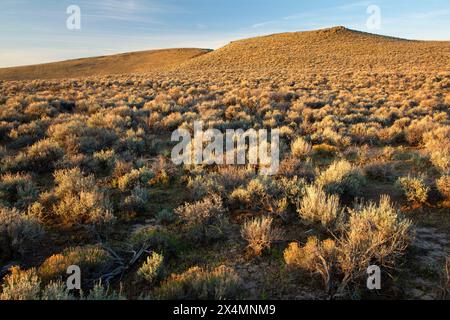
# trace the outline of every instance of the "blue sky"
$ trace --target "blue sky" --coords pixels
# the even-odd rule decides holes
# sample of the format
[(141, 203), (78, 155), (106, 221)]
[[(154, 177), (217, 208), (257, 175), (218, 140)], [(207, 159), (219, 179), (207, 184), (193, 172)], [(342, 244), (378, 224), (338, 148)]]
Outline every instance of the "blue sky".
[[(116, 53), (161, 48), (188, 47), (217, 48), (237, 39), (280, 32), (310, 30), (340, 25), (368, 32), (366, 22), (370, 15), (366, 9), (371, 5), (377, 5), (381, 10), (381, 29), (371, 32), (413, 39), (436, 40), (450, 40), (450, 0), (371, 0), (367, 1), (349, 0), (210, 0), (0, 0), (0, 67), (13, 66)], [(81, 30), (67, 30), (66, 21), (69, 16), (65, 11), (69, 5), (78, 5), (81, 10)]]

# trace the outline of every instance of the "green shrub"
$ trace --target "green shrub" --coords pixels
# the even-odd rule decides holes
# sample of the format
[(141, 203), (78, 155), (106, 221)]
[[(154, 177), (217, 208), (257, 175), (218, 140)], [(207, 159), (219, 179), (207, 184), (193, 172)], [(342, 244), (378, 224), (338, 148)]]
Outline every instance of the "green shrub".
[(173, 212), (172, 210), (164, 209), (157, 213), (156, 218), (158, 223), (163, 224), (169, 224), (175, 221), (175, 217)]
[(147, 227), (140, 228), (134, 231), (128, 241), (129, 245), (135, 250), (139, 250), (144, 246), (152, 250), (157, 252), (161, 252), (165, 257), (169, 258), (177, 255), (178, 249), (182, 243), (179, 238), (180, 237), (179, 233), (175, 234), (171, 233), (167, 229), (160, 227), (151, 226)]
[(121, 206), (123, 210), (128, 211), (140, 213), (145, 212), (145, 211), (150, 200), (150, 198), (149, 191), (145, 188), (142, 187), (138, 185), (132, 190), (130, 195), (125, 198), (122, 205)]
[(104, 287), (101, 283), (96, 283), (93, 288), (93, 289), (89, 291), (87, 295), (82, 294), (81, 300), (94, 301), (111, 301), (126, 300), (126, 299), (122, 294)]
[(138, 270), (137, 274), (139, 278), (151, 284), (158, 280), (161, 275), (162, 275), (163, 271), (163, 267), (164, 257), (156, 252), (153, 252), (142, 265)]

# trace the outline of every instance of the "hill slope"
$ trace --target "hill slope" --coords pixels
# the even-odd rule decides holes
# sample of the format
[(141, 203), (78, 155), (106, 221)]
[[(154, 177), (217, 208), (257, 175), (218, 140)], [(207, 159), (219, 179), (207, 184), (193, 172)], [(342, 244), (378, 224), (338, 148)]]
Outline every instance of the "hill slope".
[(21, 80), (44, 79), (55, 79), (85, 77), (100, 75), (120, 74), (131, 73), (143, 73), (160, 70), (171, 65), (180, 63), (208, 52), (208, 50), (198, 49), (168, 49), (166, 50), (157, 50), (137, 52), (115, 55), (81, 59), (29, 66), (6, 68), (0, 69), (0, 80)]
[(300, 71), (323, 72), (335, 71), (340, 72), (360, 70), (361, 71), (450, 71), (450, 42), (424, 41), (411, 41), (350, 30), (343, 27), (334, 28), (314, 31), (278, 34), (236, 41), (220, 49), (185, 63), (175, 69), (182, 72), (200, 70), (205, 73), (209, 71), (255, 73), (261, 75), (268, 73)]

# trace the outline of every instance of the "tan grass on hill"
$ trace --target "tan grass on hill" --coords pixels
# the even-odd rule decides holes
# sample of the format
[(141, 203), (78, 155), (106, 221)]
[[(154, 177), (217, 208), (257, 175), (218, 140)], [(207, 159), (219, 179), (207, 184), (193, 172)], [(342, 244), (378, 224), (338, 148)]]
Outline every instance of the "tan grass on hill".
[(450, 42), (426, 41), (413, 41), (371, 34), (352, 30), (342, 27), (305, 32), (285, 33), (253, 38), (233, 42), (222, 48), (175, 67), (179, 71), (193, 71), (198, 70), (204, 73), (217, 71), (224, 72), (246, 72), (261, 76), (266, 76), (273, 73), (307, 71), (315, 73), (327, 72), (368, 71), (374, 71), (378, 72), (387, 71), (409, 72), (414, 71), (450, 71)]
[(174, 64), (178, 64), (208, 52), (208, 50), (198, 49), (168, 49), (166, 50), (157, 50), (127, 53), (116, 55), (80, 59), (44, 64), (30, 66), (16, 67), (0, 69), (0, 80), (22, 80), (45, 79), (56, 79), (98, 76), (116, 74), (129, 74), (142, 73), (156, 71)]

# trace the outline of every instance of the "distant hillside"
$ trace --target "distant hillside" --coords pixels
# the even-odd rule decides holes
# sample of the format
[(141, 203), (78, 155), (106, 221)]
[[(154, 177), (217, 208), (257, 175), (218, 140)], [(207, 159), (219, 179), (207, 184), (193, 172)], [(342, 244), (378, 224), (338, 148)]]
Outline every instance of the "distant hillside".
[(304, 32), (278, 34), (236, 41), (220, 49), (175, 67), (177, 71), (225, 72), (255, 73), (261, 75), (280, 71), (293, 72), (299, 71), (322, 72), (334, 71), (340, 72), (360, 70), (365, 71), (446, 71), (450, 71), (450, 42), (418, 41), (411, 41), (361, 32), (339, 27), (335, 28)]
[(6, 68), (0, 69), (0, 80), (20, 80), (73, 78), (115, 74), (142, 73), (156, 71), (174, 64), (183, 62), (208, 52), (208, 50), (198, 49), (169, 49), (165, 50), (158, 50), (137, 52), (115, 55), (81, 59), (29, 66)]
[(450, 72), (450, 42), (438, 41), (413, 41), (378, 35), (351, 30), (344, 27), (336, 27), (322, 30), (278, 34), (235, 41), (226, 46), (215, 51), (199, 49), (173, 49), (138, 52), (30, 66), (0, 69), (0, 80), (19, 80), (75, 78), (103, 75), (146, 73), (156, 75), (189, 77), (198, 76), (207, 78), (211, 76), (220, 77), (226, 73), (235, 76), (260, 77), (289, 74), (325, 73), (330, 72), (340, 73), (360, 71), (369, 72)]

